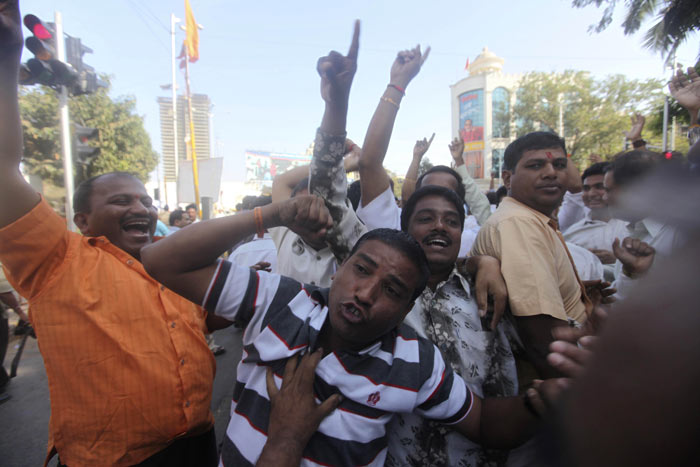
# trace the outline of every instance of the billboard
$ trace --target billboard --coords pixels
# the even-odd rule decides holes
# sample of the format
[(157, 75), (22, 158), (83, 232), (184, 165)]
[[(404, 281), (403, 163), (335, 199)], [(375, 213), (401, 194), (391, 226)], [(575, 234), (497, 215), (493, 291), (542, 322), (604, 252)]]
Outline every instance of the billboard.
[(484, 137), (484, 93), (482, 89), (462, 93), (458, 98), (459, 102), (459, 134), (465, 144), (464, 157), (467, 169), (472, 177), (477, 178), (484, 178), (484, 165), (483, 161)]
[[(212, 198), (214, 202), (218, 202), (219, 198), (221, 179), (223, 164), (223, 158), (213, 158), (201, 159), (197, 158), (198, 174), (198, 180), (200, 197), (208, 197)], [(194, 203), (195, 199), (192, 160), (180, 160), (179, 163), (177, 190), (177, 198), (180, 203)]]
[(248, 183), (255, 183), (270, 186), (275, 176), (279, 173), (283, 173), (291, 168), (311, 163), (312, 155), (300, 155), (276, 153), (249, 150), (245, 152), (245, 162), (246, 174), (245, 181)]

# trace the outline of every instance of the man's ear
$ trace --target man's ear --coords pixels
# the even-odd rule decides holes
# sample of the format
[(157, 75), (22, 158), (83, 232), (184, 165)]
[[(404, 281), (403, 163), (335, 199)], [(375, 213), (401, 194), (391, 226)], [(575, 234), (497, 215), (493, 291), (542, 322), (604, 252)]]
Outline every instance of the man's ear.
[(87, 219), (87, 214), (82, 212), (78, 213), (75, 213), (73, 220), (75, 224), (79, 229), (83, 235), (88, 235), (89, 231)]
[(502, 175), (503, 183), (507, 190), (510, 192), (511, 179), (512, 173), (510, 170), (505, 170), (505, 168), (502, 172)]

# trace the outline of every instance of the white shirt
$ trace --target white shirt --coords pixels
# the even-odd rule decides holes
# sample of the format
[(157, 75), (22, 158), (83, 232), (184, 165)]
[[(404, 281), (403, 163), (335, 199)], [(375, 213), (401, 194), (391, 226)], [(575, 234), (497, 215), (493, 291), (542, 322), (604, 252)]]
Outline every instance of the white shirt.
[(593, 280), (604, 280), (604, 269), (603, 265), (597, 256), (587, 249), (573, 243), (567, 241), (566, 245), (570, 253), (579, 276), (582, 281)]
[(230, 261), (235, 262), (243, 266), (250, 267), (262, 261), (270, 263), (271, 272), (277, 273), (277, 250), (270, 234), (266, 232), (262, 239), (254, 235), (253, 240), (241, 245), (233, 251), (229, 258)]
[[(634, 223), (627, 224), (627, 235), (640, 240), (652, 246), (656, 251), (656, 257), (661, 256), (666, 257), (671, 255), (671, 253), (683, 245), (684, 240), (678, 231), (670, 225), (661, 223), (648, 218), (646, 218)], [(622, 263), (618, 260), (615, 265), (616, 279), (612, 286), (617, 289), (615, 296), (618, 300), (622, 300), (629, 295), (630, 288), (634, 286), (636, 280), (630, 278), (622, 273)], [(650, 269), (655, 266), (652, 264)]]
[(558, 220), (559, 230), (562, 232), (566, 230), (575, 223), (584, 218), (586, 209), (582, 199), (582, 192), (573, 194), (567, 191), (564, 196), (563, 201), (558, 214)]
[(627, 223), (618, 219), (612, 219), (608, 222), (591, 219), (591, 214), (588, 208), (584, 218), (575, 223), (563, 232), (563, 236), (567, 242), (576, 244), (587, 249), (602, 249), (612, 251), (612, 244), (616, 237), (621, 240), (630, 234), (627, 229)]

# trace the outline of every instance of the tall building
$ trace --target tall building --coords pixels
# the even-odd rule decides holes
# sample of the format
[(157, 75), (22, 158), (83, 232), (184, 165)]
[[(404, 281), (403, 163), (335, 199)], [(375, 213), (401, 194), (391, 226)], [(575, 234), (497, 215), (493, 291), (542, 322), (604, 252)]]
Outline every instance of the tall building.
[[(177, 96), (177, 158), (174, 153), (173, 116), (172, 99), (167, 97), (157, 97), (160, 109), (162, 152), (164, 175), (165, 182), (176, 182), (177, 178), (176, 160), (191, 160), (191, 144), (188, 139), (190, 131), (189, 113), (187, 109), (187, 103), (184, 96)], [(203, 94), (193, 94), (192, 103), (195, 143), (197, 159), (207, 159), (211, 157), (210, 138), (210, 116), (211, 102), (208, 96)]]
[(502, 73), (504, 60), (485, 48), (467, 68), (469, 75), (451, 86), (452, 132), (453, 137), (461, 136), (465, 143), (464, 160), (471, 176), (478, 179), (489, 178), (493, 171), (500, 175), (504, 151), (507, 145), (515, 139), (515, 129), (511, 110), (515, 103), (517, 88), (521, 75), (507, 75)]

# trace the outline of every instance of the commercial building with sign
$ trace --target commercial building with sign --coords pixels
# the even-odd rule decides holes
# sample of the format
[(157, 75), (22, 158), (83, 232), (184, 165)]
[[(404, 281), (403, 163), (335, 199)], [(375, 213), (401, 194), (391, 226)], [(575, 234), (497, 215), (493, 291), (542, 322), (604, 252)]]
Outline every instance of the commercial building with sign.
[(485, 47), (481, 53), (467, 68), (469, 75), (451, 86), (452, 132), (453, 138), (459, 136), (465, 141), (465, 147), (463, 156), (470, 175), (476, 179), (490, 178), (492, 170), (497, 173), (496, 177), (500, 177), (503, 154), (507, 145), (516, 138), (511, 109), (514, 105), (520, 75), (507, 75), (502, 73), (504, 59), (499, 58)]

